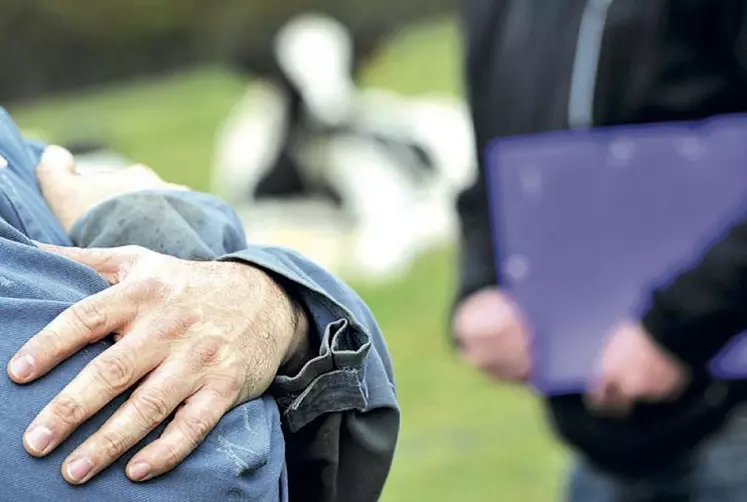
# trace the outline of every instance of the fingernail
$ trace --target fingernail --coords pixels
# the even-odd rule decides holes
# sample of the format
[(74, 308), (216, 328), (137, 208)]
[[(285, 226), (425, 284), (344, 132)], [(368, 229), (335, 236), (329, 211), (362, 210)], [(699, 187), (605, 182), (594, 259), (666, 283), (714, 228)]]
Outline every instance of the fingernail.
[(27, 379), (32, 375), (34, 368), (34, 359), (31, 355), (25, 354), (16, 357), (11, 361), (10, 368), (11, 373), (16, 379), (23, 380)]
[(37, 454), (43, 454), (52, 442), (52, 431), (48, 428), (44, 426), (34, 426), (26, 433), (25, 438), (27, 446)]
[(137, 481), (141, 481), (145, 480), (148, 476), (150, 472), (150, 467), (148, 463), (142, 462), (138, 462), (129, 467), (129, 476), (132, 480)]
[(67, 472), (70, 479), (76, 482), (80, 482), (89, 474), (93, 467), (93, 463), (86, 457), (79, 457), (68, 464)]

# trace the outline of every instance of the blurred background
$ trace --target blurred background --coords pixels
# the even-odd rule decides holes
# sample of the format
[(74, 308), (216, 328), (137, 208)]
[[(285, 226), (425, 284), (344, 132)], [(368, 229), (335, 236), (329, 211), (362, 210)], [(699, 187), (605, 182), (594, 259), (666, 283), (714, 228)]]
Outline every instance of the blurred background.
[(244, 2), (228, 0), (207, 4), (193, 0), (135, 0), (128, 2), (0, 0), (0, 67), (8, 69), (0, 80), (0, 105), (8, 108), (28, 135), (69, 146), (84, 167), (115, 166), (137, 161), (151, 166), (167, 180), (218, 193), (232, 203), (244, 221), (249, 240), (292, 246), (347, 278), (371, 305), (388, 339), (395, 362), (404, 424), (394, 467), (383, 501), (434, 501), (556, 500), (564, 461), (558, 446), (552, 444), (538, 403), (524, 390), (499, 387), (460, 363), (450, 347), (446, 328), (455, 285), (453, 198), (474, 177), (475, 163), (468, 113), (461, 92), (461, 46), (457, 0), (321, 0), (315, 3), (286, 0)]

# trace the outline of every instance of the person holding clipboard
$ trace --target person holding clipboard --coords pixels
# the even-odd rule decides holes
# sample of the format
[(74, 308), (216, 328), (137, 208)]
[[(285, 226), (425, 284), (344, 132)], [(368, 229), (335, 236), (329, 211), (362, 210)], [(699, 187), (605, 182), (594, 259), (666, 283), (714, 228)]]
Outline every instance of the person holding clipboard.
[[(747, 110), (747, 3), (743, 0), (635, 0), (471, 0), (464, 3), (467, 38), (467, 82), (480, 159), (493, 138), (586, 127), (695, 120)], [(661, 288), (650, 292), (650, 306), (643, 316), (615, 329), (602, 356), (600, 379), (588, 394), (548, 398), (549, 417), (557, 434), (579, 454), (565, 496), (571, 502), (629, 502), (662, 501), (723, 502), (747, 500), (747, 382), (714, 382), (704, 369), (707, 362), (747, 325), (747, 222), (742, 222), (709, 249), (693, 267), (671, 277)], [(462, 228), (461, 281), (452, 321), (456, 346), (468, 361), (496, 380), (524, 383), (532, 370), (526, 322), (517, 306), (503, 293), (495, 265), (483, 163), (477, 183), (460, 197), (458, 207)]]

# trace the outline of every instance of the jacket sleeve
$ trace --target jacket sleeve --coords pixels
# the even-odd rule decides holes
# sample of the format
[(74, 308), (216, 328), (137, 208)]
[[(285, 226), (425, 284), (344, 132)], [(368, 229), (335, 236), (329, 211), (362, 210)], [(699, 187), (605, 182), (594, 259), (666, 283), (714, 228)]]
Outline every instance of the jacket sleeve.
[(747, 328), (747, 219), (732, 227), (725, 236), (712, 245), (697, 264), (680, 274), (669, 283), (653, 292), (649, 307), (642, 317), (643, 326), (659, 344), (684, 361), (692, 365), (701, 365), (707, 363), (736, 335)]
[(499, 284), (495, 262), (486, 181), (484, 147), (494, 136), (484, 119), (488, 105), (477, 91), (484, 84), (481, 80), (490, 62), (491, 27), (503, 14), (507, 4), (503, 0), (490, 2), (469, 0), (460, 3), (461, 20), (466, 37), (464, 62), (465, 84), (475, 135), (476, 158), (478, 162), (478, 171), (474, 184), (461, 193), (457, 202), (457, 212), (460, 229), (459, 264), (459, 285), (455, 302), (457, 306), (467, 297), (481, 289)]
[[(652, 293), (648, 307), (642, 318), (643, 326), (659, 344), (684, 361), (695, 366), (706, 364), (726, 346), (734, 336), (747, 328), (747, 218), (732, 227), (704, 253), (697, 263)], [(709, 25), (712, 38), (704, 38), (712, 43), (704, 49), (715, 55), (719, 49), (726, 57), (719, 62), (733, 67), (728, 69), (734, 80), (733, 85), (738, 89), (747, 83), (747, 47), (743, 42), (747, 27), (747, 0), (730, 0), (717, 9), (706, 3), (693, 1), (679, 6), (681, 19), (701, 20), (687, 25), (695, 30)], [(733, 104), (726, 103), (727, 111), (744, 106), (741, 101)]]
[(306, 309), (319, 353), (296, 375), (276, 377), (272, 391), (280, 407), (286, 439), (286, 458), (288, 462), (291, 500), (365, 502), (378, 500), (391, 465), (399, 429), (399, 411), (396, 398), (392, 364), (383, 336), (366, 304), (345, 284), (295, 252), (281, 248), (247, 245), (241, 222), (227, 205), (215, 197), (194, 192), (169, 192), (153, 191), (126, 195), (106, 201), (88, 212), (72, 230), (72, 238), (76, 245), (106, 247), (134, 244), (186, 259), (211, 259), (240, 261), (263, 269), (274, 276)]
[(496, 270), (484, 174), (481, 165), (479, 175), (475, 184), (460, 194), (457, 205), (460, 227), (459, 270), (460, 276), (457, 303), (478, 290), (490, 286), (495, 286), (498, 282), (498, 275)]

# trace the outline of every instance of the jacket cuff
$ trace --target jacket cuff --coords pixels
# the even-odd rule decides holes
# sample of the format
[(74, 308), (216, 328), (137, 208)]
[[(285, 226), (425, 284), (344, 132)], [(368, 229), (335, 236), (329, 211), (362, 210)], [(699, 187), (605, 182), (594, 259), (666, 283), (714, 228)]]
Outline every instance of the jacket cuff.
[(318, 356), (308, 362), (296, 376), (277, 376), (271, 389), (283, 413), (287, 425), (292, 432), (297, 432), (323, 414), (342, 412), (353, 409), (362, 410), (368, 408), (368, 400), (365, 392), (364, 379), (364, 362), (370, 347), (370, 342), (366, 337), (352, 329), (348, 321), (343, 318), (326, 326)]
[(271, 387), (271, 391), (279, 405), (284, 423), (293, 434), (323, 415), (353, 410), (366, 411), (369, 407), (368, 390), (365, 379), (366, 360), (372, 344), (371, 337), (344, 306), (336, 302), (291, 267), (287, 267), (260, 248), (252, 248), (242, 252), (222, 257), (221, 260), (240, 261), (257, 267), (271, 274), (282, 278), (284, 287), (296, 288), (291, 295), (301, 303), (309, 316), (310, 336), (320, 337), (314, 344), (319, 346), (318, 355), (306, 363), (295, 376), (277, 375)]
[(690, 315), (678, 305), (669, 308), (668, 303), (662, 299), (654, 300), (654, 306), (647, 311), (641, 318), (641, 323), (644, 329), (659, 346), (693, 368), (701, 368), (708, 364), (723, 348), (729, 339), (728, 332), (714, 329), (712, 320), (708, 318), (701, 319), (694, 315)]

